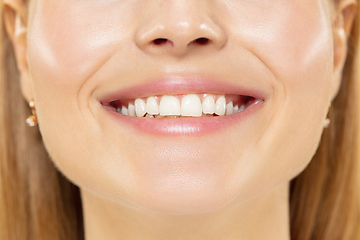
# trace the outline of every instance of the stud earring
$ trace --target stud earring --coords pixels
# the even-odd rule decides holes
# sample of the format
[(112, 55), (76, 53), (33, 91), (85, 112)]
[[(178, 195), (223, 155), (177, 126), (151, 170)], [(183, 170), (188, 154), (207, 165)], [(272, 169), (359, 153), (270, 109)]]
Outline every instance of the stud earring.
[(38, 124), (38, 120), (36, 114), (35, 107), (35, 103), (33, 100), (29, 102), (29, 105), (31, 109), (32, 115), (30, 116), (26, 119), (26, 123), (31, 127), (37, 126)]

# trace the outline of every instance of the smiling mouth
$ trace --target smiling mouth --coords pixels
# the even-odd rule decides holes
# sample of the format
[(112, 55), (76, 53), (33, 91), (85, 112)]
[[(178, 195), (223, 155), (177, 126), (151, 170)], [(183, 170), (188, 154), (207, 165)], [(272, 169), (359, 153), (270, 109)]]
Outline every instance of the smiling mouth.
[(116, 85), (111, 88), (116, 90), (109, 91), (105, 91), (97, 97), (101, 107), (109, 118), (105, 117), (105, 122), (108, 118), (110, 126), (119, 126), (120, 131), (124, 130), (123, 128), (143, 134), (148, 134), (160, 136), (203, 136), (220, 132), (235, 126), (239, 128), (248, 128), (253, 121), (249, 120), (261, 113), (266, 101), (269, 97), (269, 93), (261, 87), (249, 85), (244, 87), (240, 83), (236, 84), (232, 84), (222, 81), (199, 77), (174, 77), (164, 77), (141, 84), (119, 90)]
[(251, 96), (227, 94), (212, 94), (205, 93), (201, 94), (184, 94), (172, 95), (152, 96), (143, 98), (116, 100), (103, 104), (105, 108), (123, 115), (126, 115), (131, 117), (162, 118), (173, 118), (196, 117), (210, 117), (232, 115), (241, 112), (245, 110), (254, 104), (258, 104), (261, 100)]

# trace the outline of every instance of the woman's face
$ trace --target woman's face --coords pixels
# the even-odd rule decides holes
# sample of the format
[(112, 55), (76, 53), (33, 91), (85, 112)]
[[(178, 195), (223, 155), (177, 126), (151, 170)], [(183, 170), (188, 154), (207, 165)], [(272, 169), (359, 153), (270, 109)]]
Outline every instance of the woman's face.
[[(333, 76), (333, 44), (330, 17), (330, 6), (327, 0), (213, 0), (209, 1), (127, 0), (34, 0), (30, 3), (27, 41), (30, 79), (42, 136), (47, 149), (57, 167), (72, 181), (81, 188), (121, 204), (166, 213), (192, 213), (217, 209), (229, 203), (238, 204), (292, 179), (306, 167), (317, 149), (330, 101), (338, 83)], [(156, 96), (159, 104), (164, 94), (174, 96), (180, 101), (188, 94), (198, 94), (201, 100), (208, 95), (214, 94), (216, 100), (225, 94), (227, 103), (233, 99), (234, 107), (242, 101), (241, 95), (251, 96), (255, 101), (243, 111), (232, 115), (158, 119), (127, 116), (113, 111), (109, 103), (118, 99), (119, 109), (138, 98)]]

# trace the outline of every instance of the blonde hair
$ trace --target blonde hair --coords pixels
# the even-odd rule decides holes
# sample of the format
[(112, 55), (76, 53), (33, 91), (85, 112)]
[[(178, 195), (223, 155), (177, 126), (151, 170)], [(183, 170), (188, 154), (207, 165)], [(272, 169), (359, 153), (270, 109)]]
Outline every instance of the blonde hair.
[[(79, 189), (57, 171), (43, 145), (39, 129), (26, 127), (24, 121), (31, 113), (29, 108), (20, 91), (19, 76), (12, 46), (2, 22), (0, 54), (0, 172), (0, 239), (12, 240), (19, 239), (37, 240), (60, 239), (75, 240), (84, 239), (82, 208)], [(359, 10), (348, 43), (349, 47), (346, 63), (343, 72), (343, 77), (340, 92), (332, 104), (329, 114), (331, 125), (324, 132), (318, 149), (309, 166), (291, 182), (290, 201), (291, 227), (291, 240), (347, 240), (360, 239), (359, 230), (359, 206), (358, 155), (357, 151), (358, 143), (358, 77), (356, 67), (358, 57), (359, 31)], [(0, 12), (1, 22), (3, 18), (3, 8)]]

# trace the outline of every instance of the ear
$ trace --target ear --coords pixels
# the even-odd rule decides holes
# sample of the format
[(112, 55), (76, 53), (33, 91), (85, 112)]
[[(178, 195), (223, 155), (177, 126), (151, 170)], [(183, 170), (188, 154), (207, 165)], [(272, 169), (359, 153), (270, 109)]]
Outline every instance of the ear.
[(357, 11), (357, 0), (340, 0), (336, 7), (335, 12), (333, 23), (333, 33), (334, 55), (333, 78), (333, 82), (331, 96), (331, 101), (335, 98), (339, 91), (342, 79), (342, 74), (345, 63), (347, 57), (348, 45), (348, 39), (350, 35), (354, 19), (356, 15)]
[(4, 18), (4, 22), (6, 30), (13, 47), (16, 59), (17, 67), (19, 71), (20, 75), (20, 84), (22, 93), (25, 98), (28, 102), (33, 99), (33, 94), (31, 85), (31, 81), (29, 72), (27, 54), (27, 8), (23, 0), (3, 0)]

